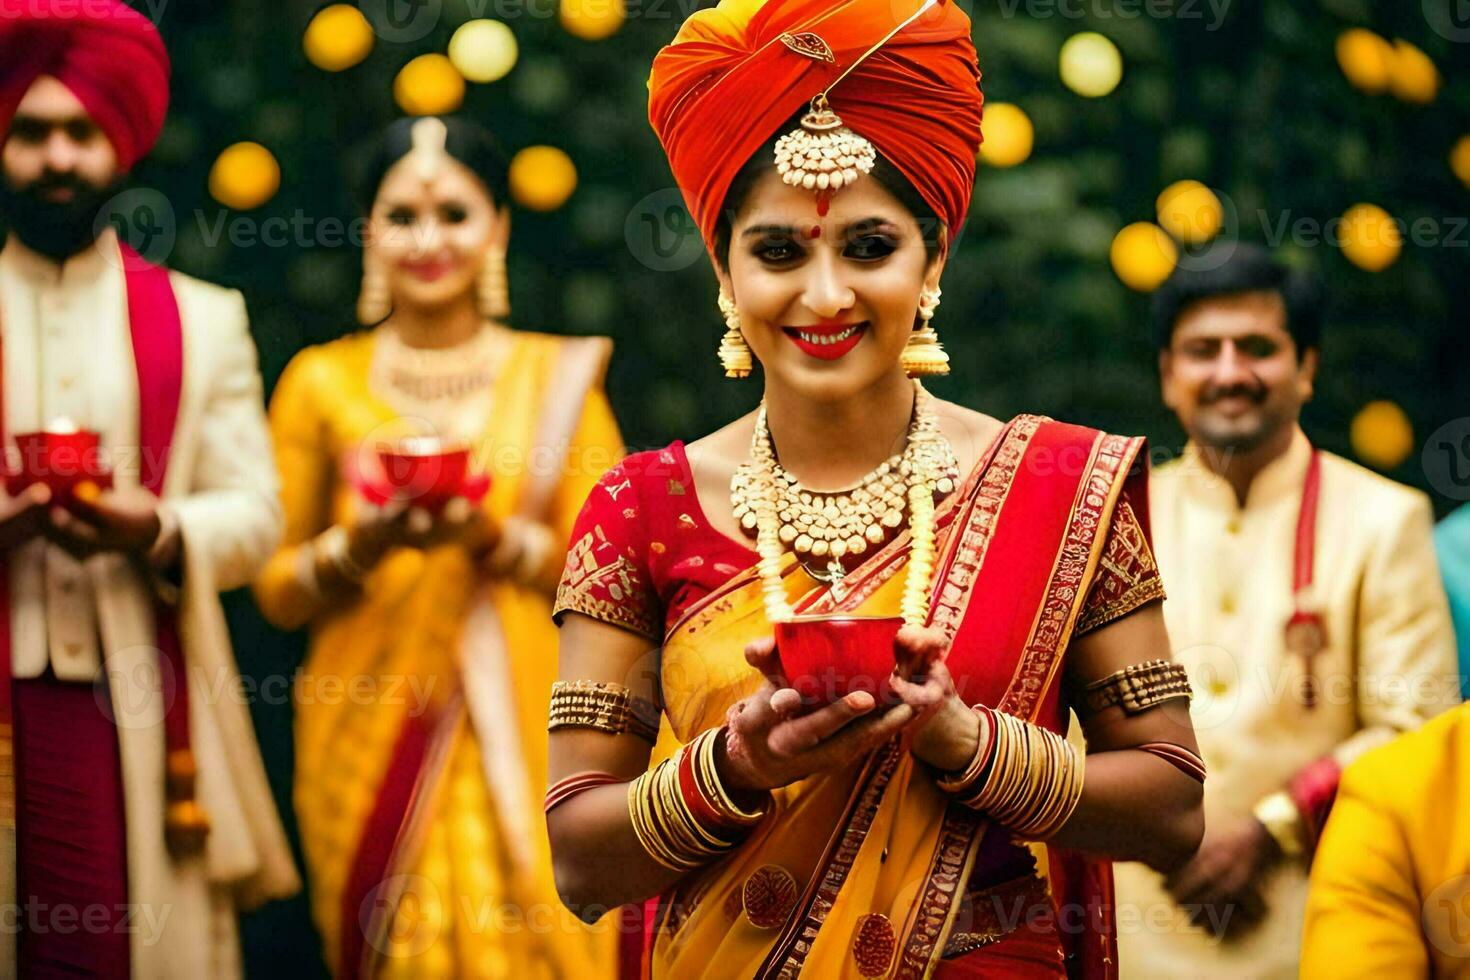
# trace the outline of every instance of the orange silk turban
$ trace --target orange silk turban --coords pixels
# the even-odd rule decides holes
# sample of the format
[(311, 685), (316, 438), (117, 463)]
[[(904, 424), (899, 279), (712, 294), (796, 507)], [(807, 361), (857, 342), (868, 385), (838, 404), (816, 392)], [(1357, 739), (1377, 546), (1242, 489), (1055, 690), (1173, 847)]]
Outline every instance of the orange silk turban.
[[(711, 253), (720, 209), (735, 175), (798, 111), (922, 5), (922, 0), (723, 0), (715, 8), (696, 12), (654, 60), (650, 81), (650, 120), (666, 152), (674, 177)], [(848, 74), (829, 94), (831, 107), (849, 128), (869, 140), (913, 185), (948, 227), (952, 241), (962, 224), (972, 195), (983, 103), (969, 17), (951, 1), (939, 0)]]
[(153, 22), (118, 0), (0, 0), (0, 143), (8, 133), (17, 105), (38, 76), (53, 75), (73, 92), (115, 148), (122, 170), (128, 170), (151, 149), (161, 131), (169, 101), (170, 61)]

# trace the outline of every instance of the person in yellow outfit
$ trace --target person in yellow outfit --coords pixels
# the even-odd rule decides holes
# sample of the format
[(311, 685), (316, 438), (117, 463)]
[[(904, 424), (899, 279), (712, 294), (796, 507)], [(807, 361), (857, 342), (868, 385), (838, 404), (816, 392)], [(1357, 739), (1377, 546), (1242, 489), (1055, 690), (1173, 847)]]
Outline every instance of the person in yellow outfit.
[(1470, 977), (1470, 820), (1470, 705), (1443, 715), (1418, 730), (1370, 752), (1347, 769), (1313, 865), (1306, 910), (1301, 971), (1302, 978)]
[[(359, 319), (371, 329), (299, 353), (274, 392), (270, 413), (287, 525), (285, 541), (255, 585), (266, 618), (284, 628), (310, 627), (310, 650), (297, 684), (295, 797), (317, 926), (335, 976), (594, 978), (613, 973), (616, 937), (578, 923), (557, 901), (540, 804), (546, 776), (546, 720), (556, 663), (551, 601), (579, 504), (621, 453), (621, 437), (600, 385), (611, 345), (603, 338), (572, 339), (508, 329), (505, 248), (509, 232), (505, 161), (488, 131), (460, 119), (428, 117), (397, 122), (385, 131), (368, 170), (369, 209)], [(455, 450), (469, 450), (468, 472), (454, 472)]]
[(1191, 709), (1210, 780), (1205, 784), (1205, 839), (1189, 864), (1164, 877), (1138, 864), (1117, 865), (1120, 961), (1126, 978), (1296, 978), (1308, 866), (1344, 766), (1366, 750), (1420, 725), (1459, 700), (1451, 621), (1433, 549), (1431, 506), (1426, 496), (1313, 445), (1299, 423), (1300, 411), (1313, 394), (1321, 337), (1321, 306), (1314, 283), (1256, 246), (1231, 241), (1180, 267), (1155, 296), (1163, 395), (1191, 439), (1181, 459), (1155, 469), (1150, 484), (1158, 566), (1170, 589), (1163, 611), (1176, 656), (1199, 694)]

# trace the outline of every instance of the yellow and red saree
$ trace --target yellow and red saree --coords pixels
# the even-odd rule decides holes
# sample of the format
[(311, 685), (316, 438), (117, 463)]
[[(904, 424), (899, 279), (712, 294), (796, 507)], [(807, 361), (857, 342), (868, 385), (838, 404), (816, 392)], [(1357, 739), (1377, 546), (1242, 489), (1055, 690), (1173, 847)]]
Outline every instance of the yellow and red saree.
[[(1043, 879), (1027, 846), (938, 791), (933, 774), (896, 739), (851, 769), (816, 776), (776, 791), (771, 816), (728, 859), (691, 875), (660, 900), (643, 966), (652, 977), (912, 977), (1111, 975), (1115, 972), (1108, 865), (1051, 852)], [(1006, 427), (960, 489), (941, 505), (932, 622), (952, 639), (947, 662), (966, 701), (987, 704), (1059, 732), (1067, 726), (1059, 682), (1069, 638), (1162, 596), (1147, 542), (1142, 442), (1032, 416), (1020, 416)], [(683, 587), (669, 573), (711, 564), (697, 555), (680, 558), (680, 536), (701, 532), (686, 468), (667, 449), (657, 454), (667, 470), (635, 487), (636, 456), (599, 488), (615, 492), (621, 514), (592, 499), (574, 538), (573, 561), (558, 606), (637, 628), (650, 619), (640, 602), (677, 608)], [(668, 726), (653, 763), (702, 731), (723, 724), (727, 707), (759, 688), (763, 679), (744, 661), (744, 646), (771, 632), (754, 567), (748, 564), (676, 613), (663, 639), (660, 678)], [(800, 612), (890, 615), (898, 611), (909, 545), (901, 536), (833, 589), (815, 582), (788, 554), (783, 573), (789, 599)], [(727, 539), (709, 555), (715, 563), (734, 547)], [(666, 481), (672, 495), (649, 500)], [(608, 601), (612, 585), (623, 601)]]

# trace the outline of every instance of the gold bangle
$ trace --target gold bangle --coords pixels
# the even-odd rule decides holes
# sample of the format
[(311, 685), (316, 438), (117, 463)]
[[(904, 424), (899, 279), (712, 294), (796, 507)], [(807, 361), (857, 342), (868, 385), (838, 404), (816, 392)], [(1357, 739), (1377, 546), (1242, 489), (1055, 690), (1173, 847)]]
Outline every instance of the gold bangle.
[(1169, 700), (1180, 697), (1191, 698), (1192, 693), (1187, 674), (1182, 665), (1169, 661), (1158, 659), (1128, 666), (1086, 686), (1082, 692), (1082, 706), (1086, 713), (1095, 714), (1117, 704), (1128, 715), (1135, 715), (1149, 710)]
[(718, 740), (724, 738), (727, 729), (723, 726), (701, 734), (690, 746), (696, 752), (692, 759), (697, 784), (706, 800), (716, 811), (721, 818), (739, 826), (751, 826), (761, 821), (769, 811), (771, 798), (768, 794), (765, 803), (755, 811), (742, 810), (733, 800), (720, 779), (715, 762), (715, 755)]
[[(347, 530), (340, 525), (335, 525), (317, 536), (312, 543), (312, 551), (319, 561), (323, 561), (344, 580), (353, 585), (361, 585), (370, 571), (352, 558), (349, 547), (350, 542)], [(319, 582), (321, 564), (316, 565)]]
[(1075, 747), (1051, 731), (1001, 712), (990, 712), (995, 729), (995, 746), (988, 778), (970, 794), (960, 798), (963, 804), (986, 812), (998, 823), (1025, 839), (1044, 839), (1056, 833), (1070, 817), (1080, 800), (1084, 779), (1085, 759)]
[(1253, 815), (1265, 828), (1278, 845), (1285, 856), (1289, 858), (1299, 857), (1305, 853), (1304, 835), (1300, 810), (1287, 792), (1278, 790), (1259, 801), (1252, 811)]
[(613, 735), (631, 734), (651, 743), (657, 742), (660, 711), (650, 700), (634, 695), (626, 686), (612, 682), (580, 680), (554, 682), (551, 695), (548, 732), (566, 728), (587, 728)]
[(628, 795), (629, 814), (635, 834), (647, 854), (659, 864), (673, 871), (688, 872), (722, 856), (739, 844), (739, 839), (728, 840), (714, 828), (702, 824), (684, 799), (678, 783), (678, 768), (683, 757), (690, 747), (686, 745), (680, 752), (630, 783)]

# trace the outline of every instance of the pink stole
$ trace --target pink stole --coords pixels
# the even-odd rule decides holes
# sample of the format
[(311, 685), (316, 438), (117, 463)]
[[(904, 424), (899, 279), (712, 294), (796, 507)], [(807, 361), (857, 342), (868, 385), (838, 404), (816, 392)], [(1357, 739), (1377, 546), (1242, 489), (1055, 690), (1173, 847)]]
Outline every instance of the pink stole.
[[(156, 495), (161, 495), (182, 392), (183, 342), (179, 308), (166, 270), (150, 264), (125, 244), (119, 243), (126, 284), (128, 317), (139, 391), (139, 446), (142, 462), (141, 483)], [(0, 698), (0, 820), (13, 824), (16, 817), (16, 781), (18, 774), (13, 754), (14, 714), (8, 562), (0, 559)], [(175, 609), (160, 602), (155, 604), (158, 645), (167, 703), (165, 715), (165, 740), (168, 751), (189, 748), (188, 697), (183, 653), (178, 634)], [(0, 398), (0, 446), (4, 440), (3, 398)]]

